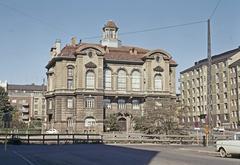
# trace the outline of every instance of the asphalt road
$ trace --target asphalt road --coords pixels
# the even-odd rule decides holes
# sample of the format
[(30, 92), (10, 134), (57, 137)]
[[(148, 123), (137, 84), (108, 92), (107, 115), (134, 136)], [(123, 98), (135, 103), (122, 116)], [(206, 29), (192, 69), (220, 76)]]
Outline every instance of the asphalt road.
[(195, 148), (180, 146), (170, 146), (148, 145), (126, 145), (122, 146), (116, 145), (78, 144), (80, 145), (22, 145), (8, 146), (7, 151), (4, 151), (4, 145), (0, 145), (0, 165), (240, 165), (240, 158), (221, 158), (216, 155), (213, 151), (209, 152), (199, 152), (204, 150), (204, 148)]

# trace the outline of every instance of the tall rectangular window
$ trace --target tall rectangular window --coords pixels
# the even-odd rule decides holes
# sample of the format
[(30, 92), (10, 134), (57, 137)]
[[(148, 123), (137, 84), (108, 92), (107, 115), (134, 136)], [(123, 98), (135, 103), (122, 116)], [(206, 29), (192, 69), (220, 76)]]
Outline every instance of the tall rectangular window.
[(135, 110), (139, 110), (140, 109), (140, 105), (139, 100), (135, 99), (133, 100), (132, 101), (132, 108)]
[(49, 100), (48, 105), (48, 109), (53, 109), (53, 101), (51, 100)]
[(67, 108), (73, 108), (73, 98), (68, 98), (67, 101)]
[(67, 121), (67, 127), (73, 127), (73, 119), (72, 118), (68, 118)]
[(73, 89), (73, 80), (72, 79), (68, 79), (67, 82), (67, 89)]
[(94, 108), (94, 98), (90, 97), (86, 97), (85, 100), (85, 108)]
[(67, 76), (69, 77), (73, 77), (73, 68), (68, 68)]
[(140, 72), (138, 71), (134, 71), (132, 74), (132, 90), (135, 91), (140, 91)]
[(124, 109), (125, 109), (125, 100), (123, 99), (119, 99), (118, 102), (118, 109), (121, 109), (119, 110)]
[(118, 73), (118, 78), (117, 82), (118, 80), (117, 87), (118, 85), (118, 90), (126, 90), (126, 80), (127, 76), (126, 78), (126, 72), (124, 70), (120, 70)]
[(154, 81), (155, 85), (154, 83), (155, 87), (156, 92), (157, 91), (161, 91), (162, 89), (162, 76), (159, 74), (158, 74), (154, 77)]
[(73, 89), (73, 77), (74, 73), (73, 66), (68, 66), (67, 71), (67, 89)]
[(104, 78), (105, 82), (105, 89), (107, 89), (107, 90), (112, 88), (112, 74), (110, 69), (106, 69), (105, 72), (105, 80)]
[(95, 76), (94, 72), (90, 71), (89, 70), (86, 74), (86, 88), (90, 89), (94, 89), (95, 85)]

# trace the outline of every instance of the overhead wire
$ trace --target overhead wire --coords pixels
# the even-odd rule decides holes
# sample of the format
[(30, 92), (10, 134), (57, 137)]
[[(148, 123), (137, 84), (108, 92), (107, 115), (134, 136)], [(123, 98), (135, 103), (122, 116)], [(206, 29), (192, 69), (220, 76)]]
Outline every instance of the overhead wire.
[[(141, 33), (155, 31), (167, 29), (179, 27), (192, 25), (197, 24), (204, 23), (208, 21), (206, 20), (201, 20), (199, 21), (189, 22), (187, 23), (172, 25), (165, 26), (152, 28), (140, 30), (135, 31), (131, 31), (127, 32), (119, 33), (119, 36), (128, 35), (132, 34)], [(94, 39), (102, 37), (100, 36), (93, 36), (89, 37), (84, 37), (81, 39)]]
[[(141, 33), (156, 31), (167, 29), (175, 28), (180, 27), (188, 26), (196, 24), (199, 24), (207, 22), (207, 20), (198, 20), (200, 21), (195, 21), (181, 24), (171, 25), (159, 27), (155, 27), (141, 30), (125, 32), (121, 33), (119, 33), (119, 36), (128, 35), (136, 34)], [(70, 34), (66, 32), (61, 29), (60, 29), (56, 26), (54, 26), (51, 24), (39, 18), (22, 11), (16, 8), (10, 6), (0, 1), (0, 5), (5, 7), (9, 9), (32, 19), (38, 22), (54, 29), (55, 30), (57, 30), (65, 35), (67, 35), (69, 36)], [(219, 0), (212, 12), (209, 18), (210, 19), (213, 17), (221, 1), (222, 0)], [(102, 38), (101, 37), (100, 35), (96, 36), (92, 36), (80, 38), (83, 40)]]
[(0, 6), (6, 7), (7, 8), (26, 17), (30, 18), (35, 21), (45, 25), (46, 26), (47, 26), (64, 34), (65, 35), (69, 36), (69, 33), (65, 32), (63, 29), (59, 29), (58, 26), (55, 26), (37, 17), (27, 13), (28, 12), (25, 12), (14, 7), (10, 6), (6, 4), (1, 1), (0, 2)]
[(212, 12), (209, 18), (210, 19), (213, 17), (217, 9), (221, 2), (221, 0), (219, 0)]

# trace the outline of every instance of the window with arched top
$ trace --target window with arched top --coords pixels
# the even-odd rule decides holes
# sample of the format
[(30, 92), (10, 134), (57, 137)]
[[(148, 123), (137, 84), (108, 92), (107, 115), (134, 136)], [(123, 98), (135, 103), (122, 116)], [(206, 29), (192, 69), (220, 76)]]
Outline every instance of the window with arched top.
[(105, 75), (104, 80), (105, 82), (104, 83), (105, 89), (108, 89), (106, 90), (111, 89), (112, 89), (112, 73), (110, 69), (105, 69), (104, 77)]
[(155, 75), (154, 79), (154, 83), (155, 91), (161, 91), (162, 89), (162, 76), (160, 74), (156, 74), (158, 75)]
[(86, 74), (86, 88), (90, 89), (94, 89), (95, 85), (95, 75), (93, 71), (88, 71)]
[(85, 120), (85, 127), (90, 127), (95, 125), (96, 123), (96, 121), (94, 117), (87, 117)]
[(133, 71), (132, 74), (132, 90), (135, 91), (140, 91), (140, 87), (141, 83), (140, 78), (140, 72), (138, 71)]
[(126, 71), (122, 70), (119, 70), (118, 74), (118, 78), (117, 82), (119, 82), (117, 84), (118, 90), (126, 90)]

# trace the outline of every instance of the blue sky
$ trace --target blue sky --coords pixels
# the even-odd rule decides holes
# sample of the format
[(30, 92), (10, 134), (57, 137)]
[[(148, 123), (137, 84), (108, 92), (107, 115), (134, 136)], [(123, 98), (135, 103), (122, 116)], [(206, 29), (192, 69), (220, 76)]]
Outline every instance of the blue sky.
[[(83, 37), (83, 42), (89, 42), (98, 43), (101, 38), (88, 39), (84, 39), (89, 37), (101, 35), (101, 30), (106, 21), (111, 19), (115, 21), (119, 27), (119, 32), (122, 33), (147, 29), (207, 20), (210, 16), (219, 0), (120, 0), (116, 1), (112, 0), (104, 0), (100, 1), (94, 0), (83, 1), (79, 0), (20, 0), (0, 0), (0, 18), (1, 22), (0, 35), (0, 58), (0, 80), (6, 80), (10, 83), (19, 84), (31, 84), (29, 83), (41, 84), (46, 72), (45, 67), (50, 58), (49, 51), (56, 39), (61, 39), (63, 45), (69, 43), (72, 36), (76, 36), (79, 39)], [(203, 58), (207, 57), (207, 22), (197, 24), (148, 32), (120, 36), (123, 45), (130, 45), (153, 49), (161, 48), (167, 51), (171, 54), (178, 64), (177, 71), (177, 79), (179, 76), (179, 72), (193, 65), (194, 62)], [(236, 48), (240, 45), (240, 14), (239, 12), (240, 0), (222, 0), (211, 20), (212, 36), (212, 53), (216, 54)]]

